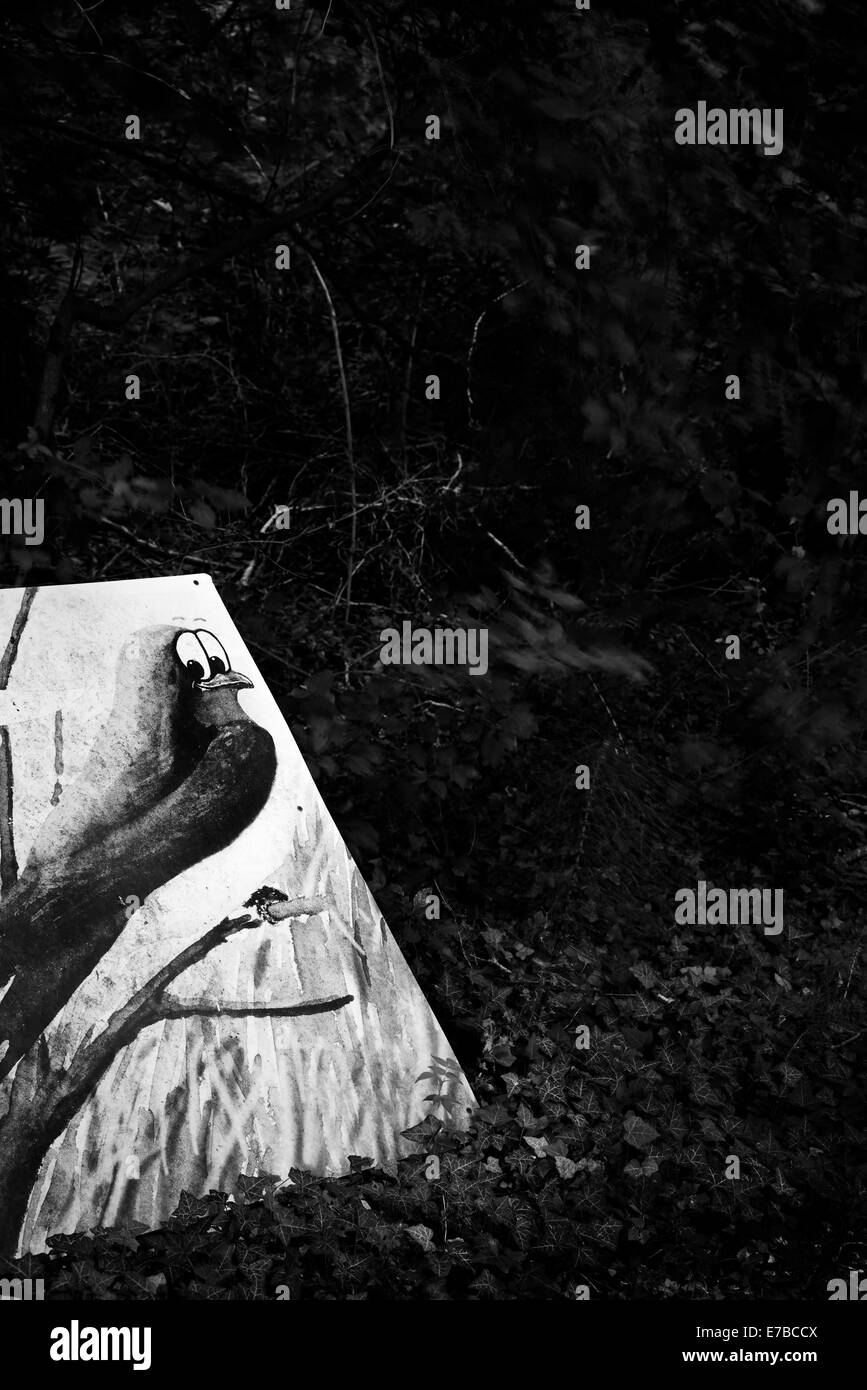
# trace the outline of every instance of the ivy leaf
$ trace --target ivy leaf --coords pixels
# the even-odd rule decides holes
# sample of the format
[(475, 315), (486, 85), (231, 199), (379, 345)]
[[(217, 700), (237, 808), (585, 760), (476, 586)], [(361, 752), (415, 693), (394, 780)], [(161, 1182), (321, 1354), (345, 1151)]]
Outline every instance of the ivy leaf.
[(432, 1251), (435, 1247), (434, 1237), (432, 1229), (422, 1224), (418, 1224), (410, 1227), (405, 1228), (407, 1234), (426, 1252)]
[(648, 1123), (630, 1110), (624, 1121), (624, 1136), (628, 1144), (633, 1147), (639, 1149), (647, 1148), (653, 1141), (659, 1137), (659, 1133)]
[(402, 1136), (414, 1143), (422, 1146), (435, 1139), (443, 1127), (442, 1122), (429, 1115), (423, 1120), (410, 1128), (401, 1132)]

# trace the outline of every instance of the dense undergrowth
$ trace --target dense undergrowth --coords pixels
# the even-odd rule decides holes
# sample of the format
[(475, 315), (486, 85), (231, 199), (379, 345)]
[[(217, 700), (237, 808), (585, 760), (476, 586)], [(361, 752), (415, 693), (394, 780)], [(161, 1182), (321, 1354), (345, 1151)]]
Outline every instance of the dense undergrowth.
[[(418, 699), (455, 700), (456, 676), (428, 676), (419, 692), (380, 692), (374, 733), (363, 715), (382, 676), (343, 690), (323, 678), (295, 691), (292, 726), (318, 768), (325, 799), (367, 843), (356, 851), (401, 947), (445, 1027), (481, 1104), (466, 1134), (440, 1127), (438, 1107), (415, 1135), (419, 1153), (385, 1174), (358, 1155), (344, 1178), (241, 1179), (235, 1193), (186, 1198), (166, 1230), (57, 1236), (50, 1253), (20, 1266), (46, 1278), (51, 1296), (217, 1298), (563, 1298), (585, 1285), (591, 1297), (822, 1298), (828, 1281), (864, 1259), (863, 1097), (865, 982), (862, 961), (865, 827), (854, 813), (836, 820), (814, 809), (821, 785), (793, 823), (761, 825), (704, 793), (695, 747), (720, 736), (720, 705), (692, 698), (689, 736), (672, 724), (658, 667), (673, 660), (655, 653), (657, 676), (627, 688), (611, 677), (529, 675), (513, 693), (522, 721), (508, 753), (488, 738), (489, 765), (469, 751), (502, 728), (502, 715), (462, 710), (450, 737), (425, 737)], [(786, 896), (785, 931), (778, 939), (753, 926), (674, 926), (674, 890), (702, 878), (734, 884), (762, 882), (769, 861)], [(589, 805), (573, 792), (572, 766), (591, 759), (600, 770)], [(442, 897), (442, 918), (427, 921), (423, 902), (430, 891)], [(739, 1180), (724, 1177), (730, 1153), (740, 1158)], [(839, 860), (850, 867), (829, 886), (829, 869)], [(429, 1179), (428, 1155), (439, 1156), (440, 1177)], [(575, 1047), (579, 1026), (589, 1028), (589, 1046)]]
[[(19, 1269), (45, 1277), (48, 1297), (408, 1299), (557, 1298), (826, 1298), (827, 1282), (867, 1263), (865, 902), (867, 898), (867, 652), (863, 538), (828, 535), (825, 503), (863, 480), (864, 153), (850, 147), (864, 103), (860, 7), (727, 3), (598, 5), (577, 20), (569, 7), (371, 4), (279, 18), (244, 0), (216, 24), (173, 2), (126, 7), (105, 2), (93, 16), (10, 3), (4, 22), (3, 339), (3, 489), (46, 500), (46, 544), (3, 549), (4, 584), (75, 582), (208, 570), (276, 696), (322, 793), (466, 1071), (481, 1106), (464, 1134), (437, 1129), (437, 1106), (394, 1173), (375, 1172), (360, 1154), (344, 1178), (240, 1179), (236, 1194), (189, 1195), (165, 1230), (61, 1235)], [(670, 139), (674, 108), (735, 93), (744, 105), (786, 107), (784, 152), (677, 150)], [(380, 666), (380, 631), (409, 617), (417, 626), (484, 622), (492, 638), (490, 675)], [(785, 930), (675, 925), (675, 893), (699, 882), (784, 890)], [(294, 266), (282, 276), (257, 219), (284, 204)], [(118, 137), (117, 111), (141, 111), (150, 143), (130, 151)], [(427, 112), (442, 113), (446, 138), (424, 142)], [(575, 244), (593, 244), (592, 274), (575, 272)], [(190, 268), (169, 293), (150, 290), (181, 262)], [(288, 530), (264, 529), (277, 504), (292, 508)], [(129, 372), (141, 378), (140, 400), (123, 397)], [(730, 372), (741, 378), (737, 402), (723, 394)], [(428, 373), (440, 376), (440, 399), (424, 395)], [(93, 51), (96, 23), (112, 63)]]

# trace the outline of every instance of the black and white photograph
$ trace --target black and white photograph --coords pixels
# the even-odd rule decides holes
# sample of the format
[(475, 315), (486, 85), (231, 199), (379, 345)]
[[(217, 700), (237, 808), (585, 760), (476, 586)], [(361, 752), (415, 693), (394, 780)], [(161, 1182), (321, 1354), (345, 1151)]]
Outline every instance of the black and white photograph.
[[(292, 1304), (478, 1302), (523, 1304), (573, 1304), (562, 1327), (598, 1374), (716, 1363), (802, 1364), (837, 1375), (857, 1314), (831, 1305), (867, 1301), (867, 503), (865, 404), (867, 11), (852, 0), (466, 0), (5, 0), (0, 28), (0, 1329), (39, 1328), (37, 1362), (50, 1379), (110, 1361), (153, 1375), (211, 1376), (250, 1365), (218, 1339), (256, 1336), (264, 1358), (301, 1329)], [(237, 1304), (283, 1304), (255, 1320)]]

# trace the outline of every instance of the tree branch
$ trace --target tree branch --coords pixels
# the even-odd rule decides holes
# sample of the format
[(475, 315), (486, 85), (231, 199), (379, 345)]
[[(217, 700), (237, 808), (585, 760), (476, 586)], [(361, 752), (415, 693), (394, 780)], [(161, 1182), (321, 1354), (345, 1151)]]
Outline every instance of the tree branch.
[(24, 589), (19, 610), (14, 620), (9, 639), (0, 663), (0, 690), (5, 690), (8, 684), (8, 680), (17, 655), (19, 643), (31, 609), (37, 591), (36, 587), (31, 586)]
[(208, 1017), (292, 1017), (334, 1011), (353, 1001), (354, 995), (347, 994), (321, 997), (295, 1005), (277, 1006), (265, 1003), (260, 1005), (248, 1004), (214, 1005), (193, 1000), (189, 1001), (166, 999), (159, 1009), (159, 1019), (174, 1019), (203, 1016)]
[[(379, 333), (390, 339), (405, 353), (409, 350), (409, 339), (391, 325), (385, 322), (373, 323), (335, 267), (332, 258), (326, 267), (330, 284), (339, 296), (352, 311), (357, 321), (371, 332), (372, 346), (390, 372), (393, 365), (375, 339)], [(320, 248), (314, 246), (294, 224), (291, 229), (292, 235), (297, 244), (312, 258), (316, 254), (321, 261), (322, 255)]]
[(350, 401), (341, 345), (339, 327), (331, 294), (313, 255), (308, 252), (313, 269), (326, 297), (329, 311), (344, 408), (346, 447), (350, 486), (351, 514), (351, 525), (350, 544), (347, 565), (346, 596), (346, 609), (345, 618), (348, 623), (350, 616), (351, 593), (357, 543), (357, 528), (358, 524), (356, 476)]
[(75, 297), (71, 288), (63, 298), (51, 326), (48, 338), (46, 359), (41, 378), (34, 421), (34, 428), (41, 443), (47, 444), (51, 436), (59, 391), (63, 376), (63, 367), (69, 347), (75, 314)]
[(208, 251), (189, 257), (181, 263), (155, 277), (138, 291), (125, 297), (111, 307), (95, 304), (76, 297), (74, 304), (74, 319), (110, 331), (123, 327), (140, 308), (183, 283), (297, 221), (307, 220), (323, 210), (352, 188), (370, 168), (391, 153), (387, 148), (381, 147), (368, 152), (351, 172), (341, 178), (320, 194), (295, 207), (276, 212), (217, 244)]
[[(152, 977), (130, 1000), (110, 1017), (105, 1030), (89, 1043), (86, 1039), (65, 1071), (53, 1070), (44, 1035), (20, 1059), (11, 1088), (8, 1108), (0, 1123), (0, 1254), (11, 1254), (45, 1153), (90, 1095), (121, 1048), (132, 1041), (144, 1027), (162, 1020), (204, 1014), (210, 1016), (291, 1016), (334, 1011), (352, 1001), (352, 995), (323, 997), (292, 1006), (245, 1005), (233, 1004), (223, 1008), (165, 997), (166, 985), (238, 931), (263, 925), (259, 919), (247, 915), (222, 921), (182, 951)], [(319, 900), (297, 899), (295, 903), (297, 917), (320, 912)]]
[(16, 884), (18, 876), (18, 864), (15, 852), (13, 823), (14, 801), (13, 771), (9, 731), (7, 727), (0, 725), (0, 889), (5, 893)]
[(279, 901), (270, 901), (259, 913), (271, 923), (291, 917), (318, 914), (328, 909), (328, 903), (324, 897), (315, 897), (310, 899), (295, 899)]
[[(181, 1000), (166, 999), (164, 992), (172, 981), (238, 932), (263, 926), (261, 919), (246, 915), (236, 918), (226, 918), (180, 952), (150, 979), (111, 1017), (102, 1033), (79, 1049), (64, 1072), (51, 1072), (47, 1059), (41, 1060), (37, 1055), (39, 1043), (19, 1062), (19, 1072), (36, 1070), (39, 1084), (35, 1095), (30, 1085), (24, 1088), (29, 1094), (29, 1110), (45, 1117), (49, 1115), (50, 1143), (74, 1115), (104, 1073), (119, 1050), (133, 1040), (143, 1028), (167, 1018), (188, 1016), (201, 1011)], [(325, 1011), (343, 1006), (352, 996), (334, 996), (328, 999), (312, 1000), (308, 1009), (305, 1005), (271, 1008), (252, 1005), (243, 1009), (243, 1013), (260, 1014)], [(319, 911), (315, 901), (298, 899), (294, 916), (311, 915)], [(6, 1121), (14, 1123), (18, 1108), (14, 1086)], [(222, 1011), (210, 1005), (205, 1008), (207, 1013), (234, 1012), (235, 1004)]]
[(414, 353), (427, 280), (427, 271), (425, 271), (420, 287), (418, 305), (412, 329), (406, 362), (403, 387), (399, 408), (399, 445), (401, 452), (404, 478), (408, 477), (407, 438), (407, 418), (412, 376)]
[(366, 28), (373, 47), (379, 77), (387, 112), (390, 141), (390, 148), (394, 147), (395, 136), (393, 110), (385, 79), (376, 37), (365, 15), (361, 14), (362, 20)]
[[(318, 897), (309, 900), (309, 905), (305, 907), (298, 906), (305, 900), (280, 900), (270, 896), (274, 891), (266, 888), (261, 890), (245, 903), (244, 907), (253, 907), (264, 918), (272, 924), (287, 917), (296, 916), (303, 912), (310, 913), (327, 911), (329, 906), (324, 898)], [(332, 928), (342, 936), (359, 956), (366, 967), (367, 955), (364, 949), (346, 929), (340, 921), (332, 921)]]
[(223, 184), (182, 164), (177, 157), (161, 154), (157, 151), (140, 146), (134, 141), (108, 139), (63, 122), (20, 111), (12, 112), (0, 105), (0, 117), (19, 124), (49, 130), (54, 138), (60, 138), (135, 161), (145, 166), (153, 175), (169, 179), (173, 178), (214, 196), (237, 203), (250, 209), (256, 207), (256, 202), (250, 193), (227, 187)]
[[(161, 1011), (171, 1002), (164, 999), (164, 991), (172, 981), (238, 932), (263, 925), (261, 919), (245, 915), (241, 917), (223, 920), (179, 953), (159, 971), (120, 1009), (111, 1016), (104, 1031), (87, 1046), (79, 1051), (59, 1084), (59, 1091), (79, 1088), (86, 1079), (88, 1088), (94, 1084), (94, 1072), (101, 1075), (118, 1050), (134, 1037), (145, 1027), (165, 1016)], [(321, 900), (298, 900), (293, 903), (295, 910), (292, 916), (311, 915), (322, 910), (318, 905)]]
[(104, 516), (99, 516), (93, 519), (99, 524), (115, 530), (123, 534), (129, 539), (144, 548), (162, 557), (169, 556), (187, 563), (198, 563), (207, 566), (212, 562), (208, 559), (193, 552), (186, 553), (166, 546), (158, 545), (148, 540), (122, 524)]

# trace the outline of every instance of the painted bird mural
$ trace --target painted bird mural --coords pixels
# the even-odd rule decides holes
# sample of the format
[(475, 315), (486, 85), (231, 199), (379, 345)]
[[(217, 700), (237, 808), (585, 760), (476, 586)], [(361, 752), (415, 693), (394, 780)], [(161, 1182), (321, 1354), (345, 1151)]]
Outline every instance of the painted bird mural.
[(231, 667), (225, 650), (212, 632), (159, 626), (141, 629), (127, 643), (119, 656), (114, 703), (77, 780), (67, 788), (41, 828), (18, 881), (0, 900), (0, 1080), (5, 1076), (34, 1043), (117, 938), (132, 914), (128, 908), (201, 860), (225, 848), (253, 821), (267, 802), (276, 773), (276, 753), (271, 735), (244, 713), (237, 693), (254, 682)]

